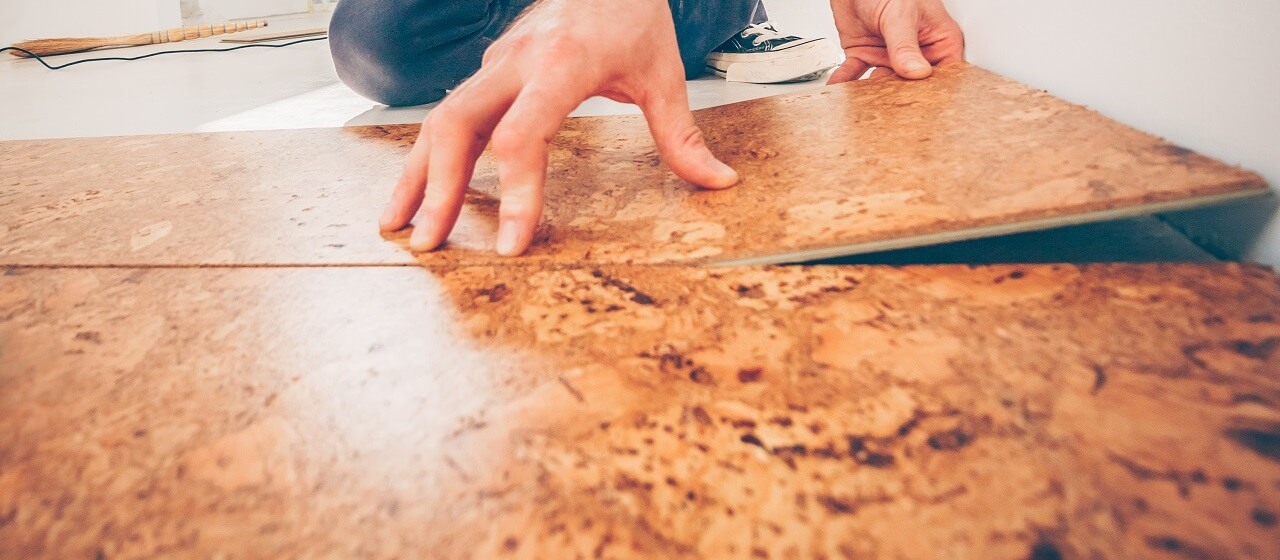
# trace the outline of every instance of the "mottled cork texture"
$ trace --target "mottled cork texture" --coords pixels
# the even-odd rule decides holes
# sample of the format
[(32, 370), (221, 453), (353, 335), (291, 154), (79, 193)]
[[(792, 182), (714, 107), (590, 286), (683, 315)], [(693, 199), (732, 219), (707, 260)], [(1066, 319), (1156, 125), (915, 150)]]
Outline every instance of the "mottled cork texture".
[[(571, 118), (553, 142), (544, 224), (526, 260), (559, 262), (648, 263), (777, 262), (903, 247), (1201, 204), (1265, 191), (1259, 176), (1219, 163), (976, 67), (956, 64), (925, 81), (870, 80), (703, 110), (696, 115), (713, 149), (745, 177), (737, 189), (703, 192), (675, 178), (660, 162), (642, 117)], [(9, 142), (0, 143), (0, 264), (380, 264), (413, 262), (401, 247), (406, 233), (387, 241), (370, 233), (399, 173), (418, 126), (403, 126)], [(492, 253), (498, 199), (495, 163), (487, 154), (480, 162), (458, 227), (444, 251), (419, 256), (424, 263), (488, 264), (499, 260)]]
[(1280, 558), (1280, 283), (1270, 271), (1233, 265), (1034, 267), (700, 269), (675, 267), (85, 270), (10, 269), (0, 280), (0, 558), (280, 557), (443, 558), (911, 558), (944, 556), (970, 558)]
[(687, 265), (829, 256), (1198, 204), (1262, 192), (1261, 179), (973, 67), (958, 64), (923, 82), (873, 80), (701, 111), (696, 115), (712, 146), (745, 177), (737, 189), (703, 193), (662, 168), (641, 118), (571, 118), (553, 142), (546, 220), (528, 257), (512, 260), (491, 256), (497, 188), (492, 158), (481, 160), (458, 229), (445, 250), (414, 256), (403, 247), (407, 232), (380, 237), (374, 227), (417, 129), (413, 126), (8, 142), (0, 149), (0, 558), (838, 558), (1280, 558), (1280, 277), (1260, 268), (1230, 264), (716, 268)]

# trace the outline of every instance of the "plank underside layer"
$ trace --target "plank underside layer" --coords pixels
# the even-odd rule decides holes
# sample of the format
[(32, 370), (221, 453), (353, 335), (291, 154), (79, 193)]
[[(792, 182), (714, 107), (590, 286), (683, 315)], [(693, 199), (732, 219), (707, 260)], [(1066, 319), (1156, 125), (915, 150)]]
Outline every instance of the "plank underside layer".
[(257, 269), (11, 269), (0, 281), (0, 543), (0, 558), (185, 557), (742, 557), (918, 557), (1027, 558), (1056, 551), (1069, 558), (1137, 558), (1170, 553), (1209, 558), (1280, 558), (1280, 383), (1280, 280), (1260, 268), (1220, 265), (1171, 265), (705, 268), (660, 266)]
[[(544, 262), (773, 264), (895, 249), (1173, 210), (1260, 194), (1267, 188), (1258, 175), (1207, 158), (977, 67), (956, 64), (925, 81), (869, 80), (703, 110), (695, 115), (713, 149), (745, 177), (737, 188), (714, 192), (699, 190), (674, 177), (660, 162), (642, 117), (620, 116), (569, 119), (552, 142), (544, 221), (526, 261)], [(418, 130), (418, 125), (0, 142), (0, 264), (206, 265), (391, 264), (415, 261), (402, 245), (407, 232), (382, 238), (372, 231)], [(491, 264), (499, 198), (495, 161), (487, 152), (479, 162), (457, 227), (444, 250), (417, 256), (425, 264)]]

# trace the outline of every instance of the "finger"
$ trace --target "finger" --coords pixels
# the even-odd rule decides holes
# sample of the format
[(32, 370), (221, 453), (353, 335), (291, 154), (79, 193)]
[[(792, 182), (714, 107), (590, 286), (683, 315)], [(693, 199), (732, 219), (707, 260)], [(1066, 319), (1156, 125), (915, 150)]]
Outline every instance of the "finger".
[(544, 189), (548, 163), (548, 145), (567, 117), (589, 94), (580, 81), (575, 85), (562, 86), (557, 84), (574, 84), (575, 80), (570, 76), (562, 80), (552, 78), (540, 83), (531, 84), (522, 91), (494, 131), (492, 142), (494, 156), (497, 160), (501, 194), (499, 213), (499, 226), (495, 250), (503, 256), (515, 256), (524, 252), (530, 245), (542, 214)]
[(638, 103), (645, 116), (662, 160), (677, 176), (694, 185), (714, 189), (728, 188), (739, 182), (740, 178), (736, 171), (718, 159), (707, 146), (701, 130), (696, 124), (688, 104), (686, 87), (683, 79), (669, 80), (666, 86), (640, 98)]
[(909, 79), (923, 79), (931, 75), (933, 69), (921, 51), (919, 40), (919, 20), (914, 14), (894, 10), (885, 14), (881, 29), (885, 41), (891, 68), (900, 76)]
[(859, 79), (863, 76), (870, 67), (868, 64), (861, 60), (850, 56), (844, 63), (833, 72), (828, 81), (828, 85), (838, 84)]
[(882, 77), (890, 76), (894, 76), (895, 72), (891, 68), (885, 67), (875, 67), (872, 71), (868, 77), (868, 79), (874, 79)]
[(462, 206), (463, 196), (473, 174), (476, 160), (480, 157), (491, 133), (501, 117), (507, 110), (518, 91), (519, 83), (512, 72), (497, 71), (479, 74), (458, 88), (432, 111), (426, 186), (417, 223), (409, 243), (411, 250), (428, 251), (437, 248), (446, 238), (456, 222)]
[(392, 194), (391, 200), (380, 219), (380, 227), (382, 231), (396, 231), (406, 227), (421, 205), (426, 183), (430, 149), (429, 133), (430, 129), (430, 115), (424, 120), (419, 134), (408, 156), (405, 168)]
[(933, 65), (940, 65), (960, 62), (964, 60), (964, 44), (960, 30), (956, 28), (954, 36), (948, 37), (934, 42), (928, 45), (923, 46), (923, 54)]
[(886, 48), (882, 46), (863, 46), (859, 47), (853, 47), (846, 50), (848, 57), (858, 59), (870, 67), (885, 66), (891, 66)]

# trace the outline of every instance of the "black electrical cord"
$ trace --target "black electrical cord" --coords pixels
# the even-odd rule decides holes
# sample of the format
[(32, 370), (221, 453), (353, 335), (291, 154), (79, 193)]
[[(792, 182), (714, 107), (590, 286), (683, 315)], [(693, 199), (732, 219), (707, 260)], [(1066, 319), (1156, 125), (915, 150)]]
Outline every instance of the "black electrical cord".
[[(42, 57), (22, 48), (14, 47), (6, 47), (0, 48), (0, 54), (9, 51), (16, 51), (22, 53), (35, 60), (50, 70), (57, 70), (84, 63), (107, 61), (134, 61), (167, 54), (188, 53), (225, 52), (257, 47), (279, 48), (309, 42), (327, 40), (327, 36), (301, 39), (279, 44), (255, 43), (226, 48), (214, 49), (194, 49), (161, 51), (132, 57), (108, 57), (83, 59), (56, 66), (51, 65)], [(75, 54), (92, 51), (96, 49), (90, 49), (63, 54)]]

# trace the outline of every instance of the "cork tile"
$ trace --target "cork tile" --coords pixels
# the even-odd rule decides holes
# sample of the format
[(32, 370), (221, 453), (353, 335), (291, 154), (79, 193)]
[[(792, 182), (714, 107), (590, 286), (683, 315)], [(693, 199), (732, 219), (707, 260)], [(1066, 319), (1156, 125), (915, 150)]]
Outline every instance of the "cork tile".
[[(1257, 175), (1225, 165), (973, 66), (942, 68), (934, 78), (913, 84), (892, 79), (859, 82), (698, 111), (697, 117), (715, 151), (741, 172), (745, 182), (731, 190), (705, 193), (678, 180), (661, 165), (641, 116), (571, 118), (553, 142), (546, 217), (530, 259), (561, 262), (729, 262), (738, 264), (802, 260), (930, 244), (1195, 205), (1262, 192), (1266, 186)], [(400, 263), (412, 260), (397, 244), (377, 237), (374, 223), (403, 164), (417, 126), (329, 129), (0, 143), (0, 162), (5, 170), (0, 202), (0, 264)], [(487, 154), (478, 166), (461, 222), (448, 250), (421, 256), (423, 263), (491, 264), (498, 198), (495, 162)]]
[(753, 557), (923, 557), (940, 550), (972, 558), (1280, 557), (1280, 282), (1273, 273), (1230, 265), (1097, 266), (1033, 265), (1021, 267), (698, 269), (668, 267), (277, 269), (9, 269), (0, 285), (0, 558), (169, 557)]
[(355, 131), (340, 129), (306, 130), (0, 142), (0, 243), (0, 264), (127, 264), (188, 265), (221, 264), (308, 264), (413, 263), (413, 257), (377, 235), (376, 211), (385, 201), (386, 187), (403, 165), (404, 145), (366, 140)]

